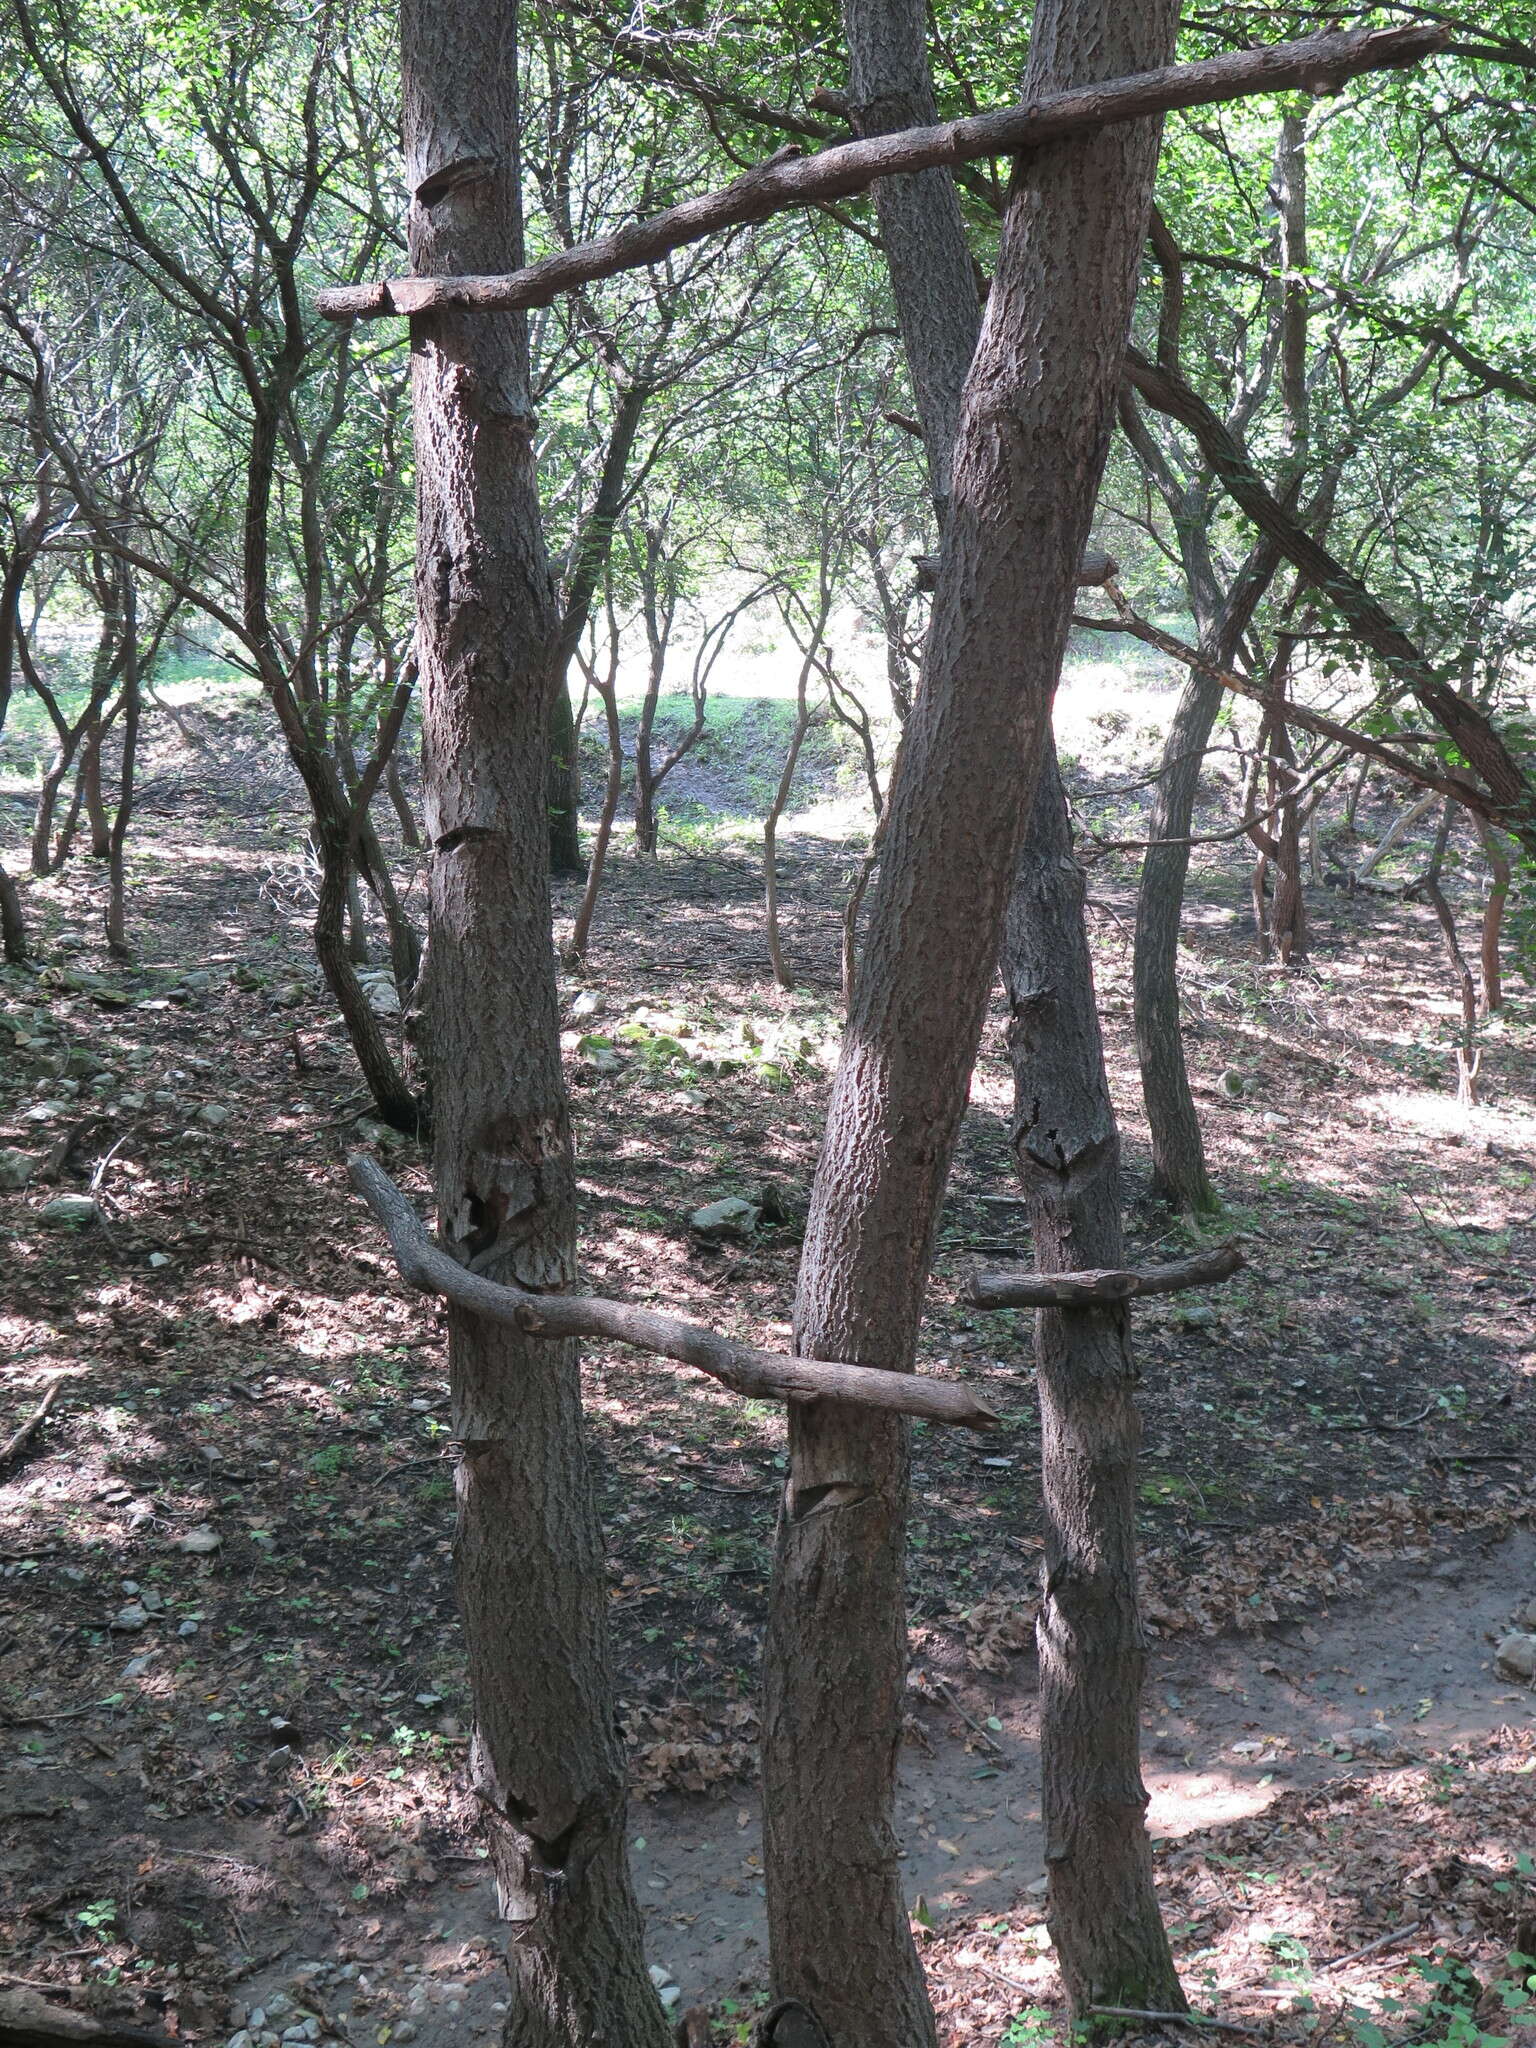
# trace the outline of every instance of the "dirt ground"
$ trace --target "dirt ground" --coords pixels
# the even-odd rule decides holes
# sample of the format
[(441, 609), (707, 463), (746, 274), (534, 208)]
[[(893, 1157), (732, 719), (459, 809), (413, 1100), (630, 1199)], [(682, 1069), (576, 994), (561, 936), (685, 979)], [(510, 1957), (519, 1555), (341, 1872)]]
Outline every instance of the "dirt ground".
[[(422, 1198), (421, 1156), (373, 1126), (304, 941), (312, 888), (286, 775), (248, 714), (205, 723), (206, 750), (158, 733), (131, 872), (140, 965), (114, 967), (99, 948), (101, 877), (86, 859), (27, 891), (44, 965), (0, 979), (0, 1142), (44, 1163), (27, 1187), (0, 1195), (0, 1436), (23, 1423), (58, 1379), (54, 1409), (0, 1475), (0, 1963), (11, 1986), (62, 1987), (195, 2040), (491, 2041), (503, 1990), (492, 1901), (459, 1780), (468, 1713), (449, 1575), (453, 1495), (438, 1312), (402, 1289), (341, 1164), (364, 1141)], [(1144, 1723), (1159, 1871), (1187, 1984), (1199, 2004), (1280, 2039), (1441, 2040), (1427, 1998), (1500, 2013), (1507, 1949), (1536, 1933), (1533, 1693), (1493, 1667), (1493, 1643), (1536, 1595), (1532, 1416), (1536, 1390), (1536, 1005), (1523, 981), (1485, 1038), (1485, 1108), (1459, 1111), (1448, 1087), (1452, 994), (1428, 910), (1318, 889), (1311, 961), (1287, 974), (1254, 964), (1241, 859), (1219, 846), (1198, 857), (1188, 935), (1188, 1050), (1243, 1272), (1221, 1292), (1143, 1306), (1146, 1597), (1156, 1639)], [(587, 968), (566, 981), (589, 1284), (668, 1305), (760, 1342), (783, 1341), (837, 1023), (838, 912), (856, 851), (804, 828), (782, 861), (793, 994), (767, 983), (752, 847), (696, 828), (673, 834), (654, 867), (618, 851)], [(957, 1293), (968, 1266), (1019, 1249), (1007, 1146), (1009, 1082), (995, 1019), (982, 1053), (946, 1214), (923, 1365), (972, 1382), (1006, 1422), (990, 1439), (917, 1430), (911, 1572), (913, 1671), (901, 1823), (913, 1906), (948, 2044), (1049, 2039), (1057, 1987), (1043, 1931), (1030, 1627), (1040, 1519), (1028, 1319), (967, 1311)], [(780, 1414), (670, 1366), (592, 1347), (586, 1366), (634, 1781), (633, 1864), (666, 1997), (714, 2005), (727, 2038), (745, 2037), (765, 1975), (753, 1711), (782, 1442)], [(1108, 857), (1091, 868), (1098, 973), (1133, 1194), (1147, 1172), (1127, 1017), (1132, 867)], [(786, 1219), (723, 1251), (698, 1244), (687, 1222), (700, 1203), (768, 1185)], [(1137, 1251), (1187, 1249), (1194, 1233), (1138, 1207)], [(69, 1193), (98, 1203), (89, 1228), (51, 1228), (45, 1205)]]

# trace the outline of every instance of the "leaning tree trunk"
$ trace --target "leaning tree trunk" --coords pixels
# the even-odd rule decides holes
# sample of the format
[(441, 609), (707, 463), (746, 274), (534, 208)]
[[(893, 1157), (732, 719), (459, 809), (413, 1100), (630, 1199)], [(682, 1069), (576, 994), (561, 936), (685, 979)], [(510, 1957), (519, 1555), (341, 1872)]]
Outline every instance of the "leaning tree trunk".
[[(1137, 1469), (1140, 1429), (1128, 1310), (1117, 1306), (1039, 1313), (1037, 1330), (1046, 1549), (1037, 1632), (1049, 1926), (1072, 2008), (1081, 2017), (1100, 2004), (1182, 2012), (1185, 2004), (1156, 1901), (1139, 1760), (1139, 1714), (1146, 1650), (1138, 1603), (1136, 1565)], [(1124, 1266), (1119, 1134), (1109, 1093), (1084, 918), (1082, 876), (1073, 859), (1064, 796), (1052, 757), (1042, 772), (1008, 913), (1002, 963), (1011, 1019), (1009, 1038), (1015, 1085), (1014, 1150), (1029, 1203), (1038, 1269), (1045, 1272)]]
[[(412, 319), (418, 508), (417, 601), (431, 889), (424, 1004), (433, 1077), (434, 1164), (441, 1242), (488, 1277), (545, 1292), (575, 1282), (576, 1212), (570, 1125), (560, 1063), (556, 979), (550, 920), (545, 782), (556, 612), (538, 511), (525, 319), (446, 309)], [(666, 2048), (667, 2027), (643, 1960), (640, 1919), (625, 1866), (623, 1757), (615, 1723), (602, 1540), (583, 1435), (576, 1349), (491, 1323), (451, 1308), (449, 1352), (458, 1471), (457, 1584), (465, 1622), (476, 1725), (470, 1761), (511, 1941), (512, 2004), (504, 2039), (520, 2048)], [(406, 0), (401, 17), (411, 264), (418, 273), (514, 270), (522, 261), (515, 11), (466, 0)]]
[[(1184, 1058), (1177, 956), (1190, 851), (1189, 840), (1205, 750), (1224, 695), (1221, 684), (1201, 670), (1191, 670), (1174, 712), (1153, 797), (1138, 898), (1133, 950), (1134, 1033), (1153, 1159), (1151, 1194), (1176, 1209), (1209, 1215), (1221, 1207), (1206, 1168), (1202, 1135)], [(1220, 611), (1201, 635), (1201, 650), (1220, 668), (1231, 667), (1258, 602), (1274, 575), (1279, 550), (1261, 544), (1252, 551)]]
[[(989, 995), (1008, 893), (1070, 624), (1078, 568), (1091, 524), (1150, 203), (1160, 124), (1146, 121), (1032, 152), (1018, 163), (955, 453), (943, 557), (923, 687), (905, 729), (903, 768), (891, 795), (883, 867), (855, 989), (810, 1211), (796, 1312), (797, 1349), (905, 1371), (913, 1366), (934, 1232)], [(902, 1539), (907, 1487), (906, 1431), (821, 1403), (790, 1415), (792, 1464), (781, 1519), (765, 1663), (764, 1773), (770, 1929), (775, 1993), (812, 2012), (837, 2048), (911, 2048), (934, 2033), (910, 1936), (891, 1817), (905, 1658)], [(1178, 17), (1172, 0), (1127, 10), (1104, 0), (1040, 0), (1034, 24), (1025, 94), (1167, 63)]]

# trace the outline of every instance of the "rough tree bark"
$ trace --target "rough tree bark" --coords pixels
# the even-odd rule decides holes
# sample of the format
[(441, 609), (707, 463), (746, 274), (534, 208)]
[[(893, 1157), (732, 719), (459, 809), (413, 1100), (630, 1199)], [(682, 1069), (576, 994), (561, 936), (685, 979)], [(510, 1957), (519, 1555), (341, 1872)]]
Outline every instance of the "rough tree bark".
[[(569, 1289), (575, 1277), (575, 1199), (569, 1120), (563, 1086), (549, 902), (545, 770), (557, 621), (537, 502), (525, 322), (449, 311), (419, 316), (412, 333), (418, 502), (417, 596), (431, 891), (424, 1001), (434, 1080), (434, 1166), (442, 1244), (486, 1276), (548, 1293)], [(665, 2048), (665, 2018), (644, 1968), (639, 1917), (625, 1866), (623, 1761), (615, 1726), (601, 1536), (583, 1438), (576, 1351), (452, 1309), (449, 1350), (458, 1469), (457, 1585), (465, 1619), (476, 1724), (471, 1763), (511, 1941), (512, 2006), (504, 2037), (519, 2048)], [(421, 272), (520, 264), (516, 11), (463, 0), (407, 0), (402, 11), (405, 147), (412, 263)]]
[[(1185, 2004), (1156, 1901), (1139, 1758), (1139, 1713), (1146, 1654), (1136, 1578), (1137, 1462), (1141, 1434), (1128, 1309), (1114, 1306), (1040, 1310), (1036, 1327), (1046, 1547), (1037, 1633), (1049, 1924), (1073, 2011), (1115, 2005), (1181, 2012)], [(1072, 853), (1061, 789), (1053, 772), (1042, 776), (1009, 910), (1002, 960), (1011, 1018), (1009, 1038), (1015, 1081), (1014, 1152), (1029, 1202), (1037, 1265), (1044, 1272), (1124, 1263), (1119, 1134), (1109, 1094), (1082, 906), (1084, 885)]]
[[(1159, 128), (1155, 121), (1034, 150), (1017, 165), (979, 345), (966, 388), (924, 684), (906, 727), (903, 764), (890, 798), (882, 873), (849, 1016), (809, 1218), (796, 1313), (797, 1349), (911, 1369), (935, 1227), (990, 988), (1010, 881), (1041, 756), (1099, 481), (1155, 169)], [(811, 2012), (838, 2048), (906, 2048), (934, 2038), (896, 1863), (891, 1807), (904, 1673), (902, 1538), (907, 1486), (907, 1433), (829, 1405), (791, 1419), (792, 1468), (781, 1516), (766, 1656), (764, 1767), (770, 1931), (775, 1992)], [(1025, 95), (1167, 61), (1177, 22), (1172, 0), (1129, 11), (1102, 0), (1041, 0), (1035, 18)]]

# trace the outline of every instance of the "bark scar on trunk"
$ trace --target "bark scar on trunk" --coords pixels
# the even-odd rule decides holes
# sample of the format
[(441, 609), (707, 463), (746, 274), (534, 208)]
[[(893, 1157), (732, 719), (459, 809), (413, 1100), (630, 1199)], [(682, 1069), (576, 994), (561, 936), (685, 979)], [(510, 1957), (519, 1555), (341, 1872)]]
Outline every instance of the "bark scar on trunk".
[(815, 1514), (860, 1506), (875, 1497), (875, 1488), (848, 1482), (832, 1482), (787, 1490), (789, 1518), (792, 1524), (799, 1524)]
[(418, 184), (413, 195), (416, 202), (428, 211), (451, 193), (484, 181), (498, 174), (504, 167), (495, 157), (468, 155), (449, 162), (433, 172)]

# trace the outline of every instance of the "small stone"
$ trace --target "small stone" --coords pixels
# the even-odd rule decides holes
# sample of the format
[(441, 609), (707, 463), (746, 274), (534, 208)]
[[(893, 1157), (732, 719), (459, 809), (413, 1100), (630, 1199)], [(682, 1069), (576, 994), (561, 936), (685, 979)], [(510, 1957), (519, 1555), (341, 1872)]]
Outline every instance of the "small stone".
[(184, 1554), (194, 1556), (210, 1556), (221, 1547), (222, 1539), (216, 1531), (205, 1524), (196, 1527), (173, 1541), (171, 1548)]
[(1500, 1671), (1506, 1675), (1529, 1681), (1536, 1676), (1536, 1633), (1513, 1632), (1498, 1644), (1496, 1652), (1496, 1663)]
[(180, 1623), (177, 1630), (178, 1637), (186, 1639), (196, 1636), (199, 1631), (199, 1623), (191, 1618)]
[(139, 1112), (145, 1107), (147, 1098), (136, 1090), (122, 1093), (117, 1099), (116, 1107), (121, 1110), (132, 1112)]
[(294, 2010), (293, 2000), (285, 1993), (279, 1992), (271, 1997), (267, 2004), (265, 2015), (266, 2021), (281, 2020)]
[(130, 1602), (118, 1610), (109, 1624), (110, 1631), (119, 1632), (134, 1632), (146, 1626), (150, 1618), (149, 1609), (138, 1602)]
[(732, 1195), (708, 1204), (695, 1211), (690, 1218), (690, 1228), (694, 1235), (707, 1242), (745, 1241), (755, 1233), (761, 1212), (756, 1204)]
[(1046, 1896), (1050, 1882), (1046, 1876), (1042, 1876), (1026, 1887), (1026, 1892), (1028, 1896), (1039, 1898)]
[[(179, 984), (181, 988), (196, 993), (204, 993), (213, 986), (213, 975), (207, 970), (193, 970), (182, 975)], [(240, 977), (249, 970), (237, 969), (235, 978), (239, 985), (245, 986), (249, 984)]]
[(153, 1652), (141, 1654), (130, 1659), (123, 1669), (121, 1676), (126, 1680), (136, 1679), (144, 1675), (152, 1662)]
[(252, 2048), (252, 2037), (249, 2029), (243, 2028), (233, 2034), (226, 2043), (226, 2048)]
[(674, 1984), (668, 1984), (660, 1988), (659, 1995), (660, 2001), (665, 2008), (671, 2009), (680, 2001), (682, 1994), (680, 1987)]
[(1356, 1751), (1363, 1750), (1388, 1751), (1398, 1747), (1398, 1740), (1392, 1730), (1378, 1724), (1356, 1726), (1346, 1731), (1344, 1740), (1348, 1747)]
[(1218, 1323), (1218, 1311), (1206, 1304), (1194, 1304), (1179, 1310), (1180, 1319), (1184, 1326), (1190, 1328), (1210, 1328)]
[(0, 1148), (0, 1191), (17, 1191), (26, 1187), (40, 1163), (36, 1157), (14, 1148)]
[(579, 991), (572, 1000), (568, 1012), (569, 1020), (573, 1025), (587, 1022), (601, 1015), (605, 1007), (605, 999), (600, 993), (593, 991)]
[(50, 1122), (68, 1113), (70, 1105), (63, 1100), (51, 1099), (40, 1102), (27, 1111), (22, 1120), (29, 1123), (43, 1123)]
[(57, 1197), (44, 1206), (39, 1213), (39, 1221), (45, 1227), (55, 1229), (83, 1229), (98, 1223), (101, 1213), (97, 1203), (88, 1196), (71, 1194)]
[(197, 1112), (197, 1120), (211, 1128), (221, 1128), (230, 1121), (230, 1111), (225, 1105), (214, 1103), (207, 1103), (200, 1106)]
[(1536, 1632), (1536, 1597), (1523, 1603), (1516, 1617), (1516, 1626), (1523, 1631)]
[(393, 2027), (390, 2038), (393, 2043), (407, 2044), (416, 2040), (419, 2030), (412, 2020), (404, 2020)]
[(171, 1264), (170, 1255), (157, 1251), (149, 1254), (147, 1262), (151, 1268), (159, 1269)]
[(163, 1611), (165, 1607), (165, 1595), (152, 1588), (144, 1588), (139, 1595), (140, 1602), (152, 1615)]
[(281, 1776), (295, 1762), (295, 1752), (291, 1746), (284, 1745), (272, 1750), (265, 1760), (263, 1767), (266, 1774), (271, 1777)]
[(649, 1973), (652, 1983), (658, 1990), (672, 1981), (669, 1972), (657, 1964), (651, 1964), (649, 1968)]
[(247, 2019), (247, 2024), (253, 2032), (259, 2032), (264, 2028), (267, 2016), (266, 2011), (263, 2007), (258, 2007), (251, 2010)]
[(401, 1003), (399, 995), (392, 981), (381, 978), (365, 984), (365, 994), (369, 1009), (376, 1018), (389, 1019), (397, 1017), (401, 1014)]

